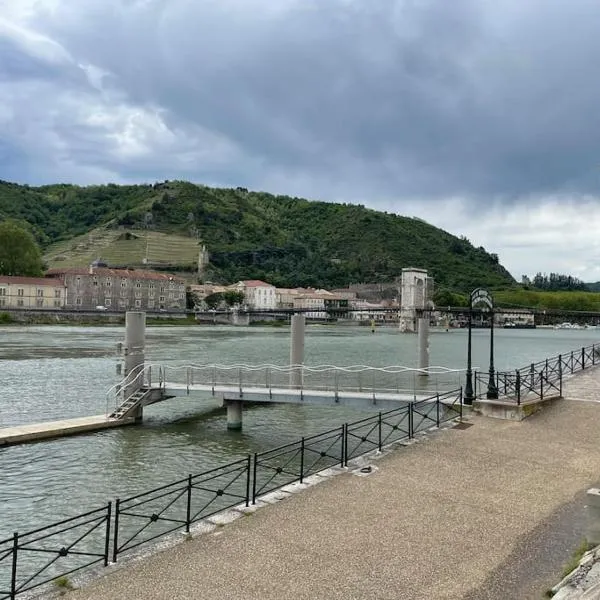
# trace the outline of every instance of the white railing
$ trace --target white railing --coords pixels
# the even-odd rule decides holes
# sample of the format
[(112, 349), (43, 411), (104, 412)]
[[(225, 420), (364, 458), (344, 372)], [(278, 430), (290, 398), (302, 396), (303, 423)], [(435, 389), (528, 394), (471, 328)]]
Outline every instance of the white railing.
[(195, 385), (213, 389), (229, 387), (241, 390), (248, 388), (261, 388), (266, 391), (288, 389), (343, 392), (399, 393), (416, 395), (420, 393), (435, 393), (458, 388), (462, 385), (465, 370), (438, 366), (434, 366), (423, 369), (403, 366), (374, 367), (363, 365), (354, 365), (343, 367), (332, 365), (319, 365), (315, 366), (263, 364), (259, 365), (241, 364), (172, 365), (146, 364), (144, 368), (134, 372), (107, 391), (107, 410), (112, 404), (116, 407), (125, 400), (124, 392), (143, 386), (161, 388), (186, 386), (187, 391), (193, 391)]

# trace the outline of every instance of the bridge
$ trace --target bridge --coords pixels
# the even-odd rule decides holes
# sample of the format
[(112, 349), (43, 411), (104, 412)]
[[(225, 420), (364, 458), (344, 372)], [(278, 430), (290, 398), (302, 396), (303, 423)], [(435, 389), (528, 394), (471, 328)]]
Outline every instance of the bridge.
[(149, 365), (136, 366), (126, 377), (107, 392), (106, 403), (109, 419), (141, 419), (143, 407), (177, 397), (194, 395), (209, 396), (222, 401), (227, 408), (227, 424), (229, 429), (240, 429), (242, 424), (242, 404), (247, 403), (289, 403), (328, 406), (337, 405), (368, 410), (391, 410), (409, 402), (421, 402), (434, 399), (452, 389), (459, 394), (465, 370), (442, 367), (413, 368), (402, 366), (372, 367), (364, 365), (356, 365), (345, 367), (330, 365), (307, 366), (301, 364), (280, 366), (271, 364), (259, 365), (238, 364), (234, 365), (211, 364), (203, 365)]

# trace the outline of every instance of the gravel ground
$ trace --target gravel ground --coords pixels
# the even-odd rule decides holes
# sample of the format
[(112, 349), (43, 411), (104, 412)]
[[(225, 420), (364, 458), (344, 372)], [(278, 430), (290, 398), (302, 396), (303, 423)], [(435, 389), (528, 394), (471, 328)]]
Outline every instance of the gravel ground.
[[(363, 478), (347, 472), (226, 526), (121, 569), (67, 595), (74, 600), (101, 600), (242, 599), (246, 600), (383, 599), (395, 600), (492, 599), (537, 600), (560, 579), (560, 570), (582, 537), (583, 491), (600, 478), (600, 407), (593, 402), (563, 400), (520, 423), (473, 417), (469, 428), (444, 431), (378, 459), (373, 473)], [(569, 398), (577, 393), (577, 377), (568, 383)]]

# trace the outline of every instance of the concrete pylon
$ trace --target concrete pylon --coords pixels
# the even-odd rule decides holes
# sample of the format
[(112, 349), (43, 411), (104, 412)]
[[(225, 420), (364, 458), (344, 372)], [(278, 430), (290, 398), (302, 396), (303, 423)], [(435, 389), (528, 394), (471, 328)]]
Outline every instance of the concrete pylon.
[(242, 415), (243, 413), (242, 408), (243, 402), (238, 400), (225, 400), (225, 403), (227, 411), (227, 430), (242, 430)]
[[(302, 366), (304, 362), (305, 317), (303, 314), (294, 314), (291, 318), (291, 334), (290, 357), (290, 365)], [(302, 370), (300, 367), (290, 372), (290, 386), (295, 389), (301, 388), (303, 383)]]
[[(418, 351), (419, 355), (418, 366), (419, 369), (427, 369), (429, 366), (429, 318), (418, 318)], [(428, 373), (419, 372), (419, 376), (428, 376)]]
[[(145, 359), (145, 326), (146, 316), (145, 312), (130, 311), (126, 313), (126, 329), (124, 351), (125, 355), (124, 366), (124, 375), (130, 379), (125, 387), (124, 392), (125, 399), (129, 397), (143, 386), (143, 377), (136, 378), (137, 374), (143, 370)], [(142, 416), (142, 409), (141, 406), (135, 416), (136, 420), (141, 420)]]

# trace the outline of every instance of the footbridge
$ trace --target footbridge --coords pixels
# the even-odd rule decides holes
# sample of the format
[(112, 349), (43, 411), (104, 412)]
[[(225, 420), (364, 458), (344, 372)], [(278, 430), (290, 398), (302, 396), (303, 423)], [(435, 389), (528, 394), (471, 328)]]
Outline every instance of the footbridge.
[(242, 407), (244, 403), (290, 403), (329, 406), (338, 405), (368, 410), (384, 411), (394, 409), (406, 403), (436, 401), (450, 390), (456, 392), (448, 397), (451, 404), (455, 403), (460, 392), (464, 370), (437, 366), (422, 369), (403, 366), (374, 367), (363, 365), (346, 366), (324, 365), (309, 366), (300, 364), (294, 365), (204, 364), (172, 365), (144, 364), (134, 369), (121, 381), (108, 391), (106, 401), (109, 420), (142, 419), (144, 407), (173, 398), (194, 395), (219, 399), (227, 408), (227, 427), (238, 430), (242, 425)]

